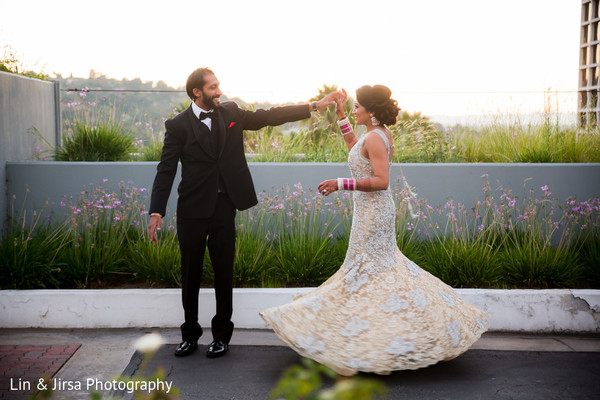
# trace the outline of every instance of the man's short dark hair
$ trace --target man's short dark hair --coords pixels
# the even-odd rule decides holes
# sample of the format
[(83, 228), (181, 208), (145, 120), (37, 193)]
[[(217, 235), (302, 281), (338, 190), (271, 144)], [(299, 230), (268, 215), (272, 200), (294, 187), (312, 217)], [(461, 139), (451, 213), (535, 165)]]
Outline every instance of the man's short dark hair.
[(196, 97), (193, 92), (193, 89), (196, 88), (202, 90), (206, 82), (205, 76), (210, 74), (214, 75), (214, 73), (211, 69), (207, 68), (198, 68), (190, 74), (187, 80), (186, 85), (186, 91), (191, 100), (194, 101)]

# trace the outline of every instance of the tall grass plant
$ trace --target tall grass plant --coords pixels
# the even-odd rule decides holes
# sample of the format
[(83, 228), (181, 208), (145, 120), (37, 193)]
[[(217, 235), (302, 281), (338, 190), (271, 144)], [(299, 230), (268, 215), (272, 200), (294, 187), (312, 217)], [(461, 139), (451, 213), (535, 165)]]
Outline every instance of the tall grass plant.
[[(566, 203), (559, 203), (544, 185), (541, 193), (530, 189), (525, 181), (521, 194), (502, 188), (500, 198), (491, 197), (487, 177), (483, 176), (482, 199), (470, 207), (450, 202), (433, 207), (424, 199), (414, 197), (398, 182), (393, 191), (397, 208), (397, 241), (401, 250), (423, 268), (455, 287), (518, 288), (577, 288), (600, 287), (600, 198), (583, 201), (568, 199)], [(2, 288), (85, 288), (122, 286), (177, 287), (181, 284), (179, 268), (180, 257), (173, 219), (165, 221), (158, 245), (150, 243), (146, 235), (148, 190), (121, 181), (113, 191), (111, 183), (103, 182), (84, 191), (78, 199), (64, 198), (61, 203), (67, 216), (63, 223), (54, 223), (40, 211), (33, 216), (15, 213), (11, 231), (0, 243), (0, 274)], [(344, 261), (352, 219), (352, 201), (347, 191), (324, 197), (296, 185), (259, 194), (259, 206), (239, 213), (236, 218), (237, 232), (234, 277), (235, 287), (262, 287), (313, 286), (322, 283), (338, 269)], [(207, 251), (202, 285), (212, 286), (214, 274)]]
[(67, 104), (70, 110), (70, 117), (64, 121), (65, 129), (60, 147), (56, 148), (55, 157), (56, 161), (121, 161), (130, 160), (135, 145), (133, 136), (124, 123), (119, 109), (115, 104), (87, 101), (87, 90), (85, 89), (79, 93), (80, 99)]

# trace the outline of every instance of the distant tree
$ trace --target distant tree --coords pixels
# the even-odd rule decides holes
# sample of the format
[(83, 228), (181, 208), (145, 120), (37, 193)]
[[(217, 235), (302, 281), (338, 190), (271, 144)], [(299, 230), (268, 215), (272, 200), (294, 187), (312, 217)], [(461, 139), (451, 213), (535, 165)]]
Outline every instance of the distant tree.
[(0, 56), (0, 71), (17, 74), (33, 78), (44, 80), (48, 79), (46, 75), (41, 72), (29, 71), (24, 70), (22, 63), (17, 56), (10, 46), (2, 46), (2, 53)]

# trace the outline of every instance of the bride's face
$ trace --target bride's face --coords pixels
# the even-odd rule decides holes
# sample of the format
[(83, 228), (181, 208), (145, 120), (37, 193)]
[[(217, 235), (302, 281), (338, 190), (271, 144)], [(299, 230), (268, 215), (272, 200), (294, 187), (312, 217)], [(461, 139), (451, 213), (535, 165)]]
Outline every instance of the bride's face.
[(370, 115), (368, 111), (361, 105), (360, 105), (357, 100), (355, 103), (353, 112), (355, 116), (356, 123), (359, 125), (366, 125), (369, 121), (370, 123)]

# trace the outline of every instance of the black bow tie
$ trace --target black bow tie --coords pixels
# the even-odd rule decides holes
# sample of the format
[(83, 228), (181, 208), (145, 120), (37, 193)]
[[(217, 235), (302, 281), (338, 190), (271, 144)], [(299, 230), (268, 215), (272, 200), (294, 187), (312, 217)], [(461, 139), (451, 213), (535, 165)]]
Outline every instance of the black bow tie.
[(214, 112), (201, 112), (199, 116), (199, 118), (201, 121), (207, 118), (209, 118), (213, 119), (216, 117)]

